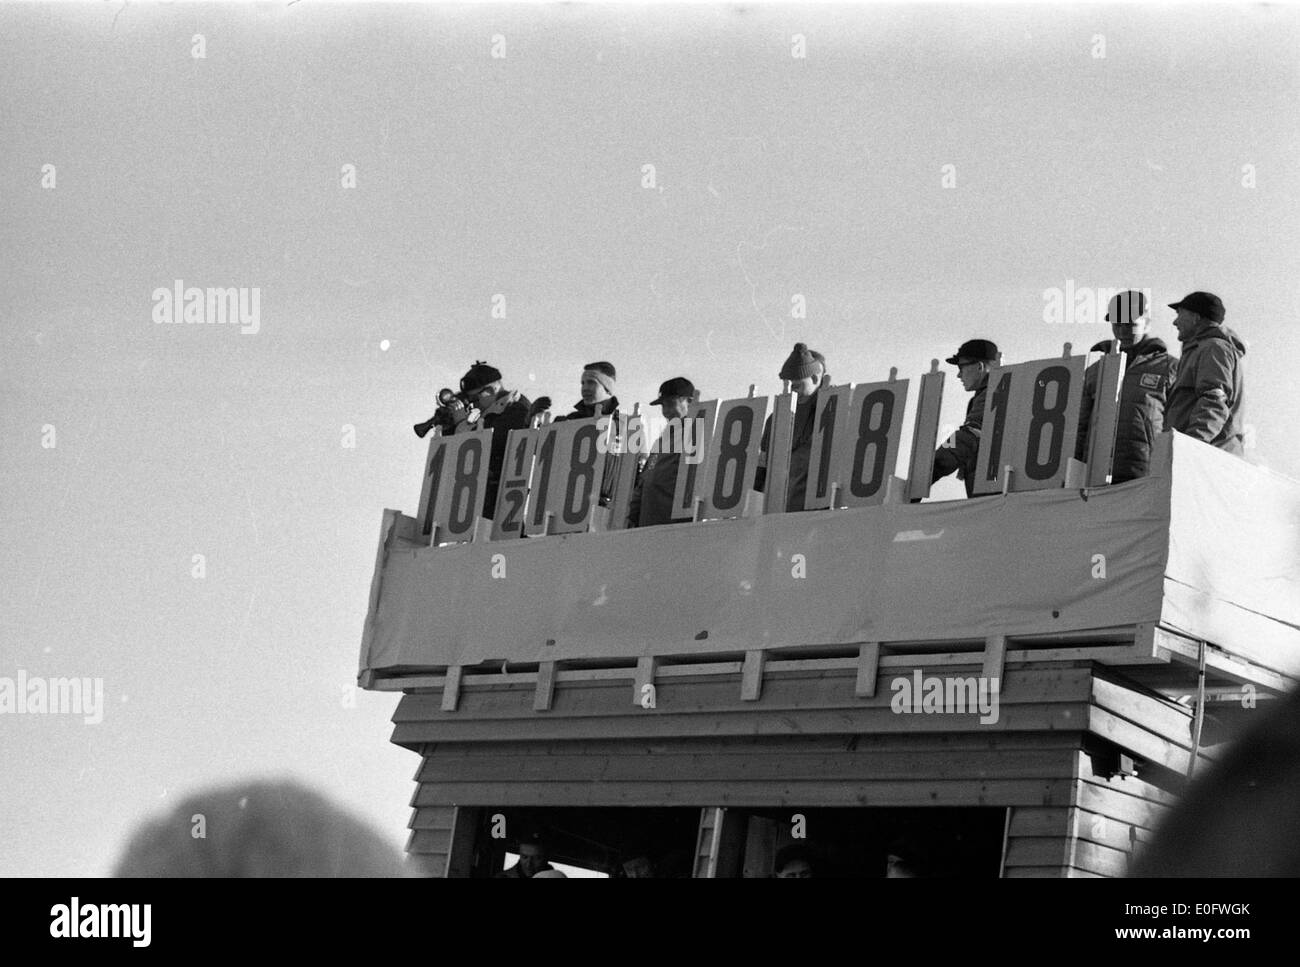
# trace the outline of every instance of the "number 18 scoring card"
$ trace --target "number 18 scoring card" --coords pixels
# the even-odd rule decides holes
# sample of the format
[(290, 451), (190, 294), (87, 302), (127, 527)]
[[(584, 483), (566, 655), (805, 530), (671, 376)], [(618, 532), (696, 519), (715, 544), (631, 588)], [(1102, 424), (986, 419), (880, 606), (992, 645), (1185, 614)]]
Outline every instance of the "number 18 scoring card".
[(1069, 461), (1074, 456), (1086, 358), (1082, 355), (1028, 362), (993, 368), (990, 372), (973, 493), (978, 495), (1000, 492), (1005, 467), (1010, 467), (1013, 474), (1010, 491), (1022, 491), (1060, 487), (1064, 483)]

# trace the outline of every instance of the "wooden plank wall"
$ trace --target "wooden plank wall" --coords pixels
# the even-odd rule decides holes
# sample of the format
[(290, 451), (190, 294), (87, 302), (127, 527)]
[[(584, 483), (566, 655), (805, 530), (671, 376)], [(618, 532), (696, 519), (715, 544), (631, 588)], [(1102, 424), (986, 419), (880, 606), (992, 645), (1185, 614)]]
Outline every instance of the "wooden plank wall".
[(446, 877), (457, 808), (446, 805), (429, 808), (416, 808), (408, 825), (410, 830), (405, 851), (412, 859), (415, 872), (421, 875)]
[(1073, 794), (1073, 756), (1081, 741), (1076, 733), (1020, 734), (987, 739), (961, 736), (893, 735), (692, 738), (651, 742), (548, 741), (529, 745), (440, 744), (423, 760), (414, 806), (437, 808), (459, 803), (510, 806), (972, 806), (1051, 803), (1069, 807)]
[[(404, 696), (394, 715), (394, 741), (421, 751), (408, 851), (429, 857), (449, 857), (455, 824), (454, 806), (617, 806), (762, 807), (1011, 806), (1004, 874), (1008, 876), (1123, 876), (1130, 854), (1166, 811), (1190, 747), (1190, 714), (1088, 662), (1007, 668), (997, 723), (981, 725), (977, 715), (897, 713), (890, 708), (889, 675), (871, 697), (855, 696), (855, 669), (766, 675), (759, 700), (743, 701), (741, 667), (732, 674), (660, 678), (655, 709), (644, 710), (630, 701), (631, 682), (600, 680), (557, 683), (549, 711), (534, 710), (535, 687), (523, 681), (495, 685), (463, 684), (457, 711), (445, 711), (438, 690)], [(1121, 749), (1141, 759), (1138, 775), (1108, 776)]]
[(1170, 793), (1135, 776), (1107, 778), (1094, 772), (1093, 758), (1080, 751), (1077, 757), (1077, 773), (1072, 804), (1066, 808), (1051, 806), (1021, 806), (1013, 808), (1004, 875), (1008, 877), (1116, 877), (1125, 875), (1134, 849), (1147, 839), (1174, 799)]
[(482, 810), (474, 807), (438, 806), (430, 808), (415, 808), (408, 826), (411, 830), (406, 848), (414, 874), (425, 876), (463, 878), (469, 877), (473, 860), (474, 840)]
[[(439, 689), (405, 694), (394, 713), (393, 742), (416, 751), (429, 742), (492, 742), (734, 735), (1001, 732), (1081, 730), (1092, 698), (1092, 670), (1088, 662), (1007, 669), (1002, 680), (998, 723), (981, 726), (977, 714), (897, 714), (891, 707), (893, 679), (912, 675), (911, 667), (882, 669), (874, 696), (855, 696), (856, 668), (769, 674), (763, 680), (760, 701), (743, 700), (739, 665), (735, 675), (661, 676), (655, 681), (655, 706), (647, 710), (631, 703), (631, 678), (557, 683), (548, 711), (534, 710), (534, 687), (521, 682), (481, 683), (473, 675), (462, 679), (458, 709), (444, 712)], [(926, 674), (978, 676), (982, 673), (982, 654), (958, 656), (967, 663), (926, 667)]]

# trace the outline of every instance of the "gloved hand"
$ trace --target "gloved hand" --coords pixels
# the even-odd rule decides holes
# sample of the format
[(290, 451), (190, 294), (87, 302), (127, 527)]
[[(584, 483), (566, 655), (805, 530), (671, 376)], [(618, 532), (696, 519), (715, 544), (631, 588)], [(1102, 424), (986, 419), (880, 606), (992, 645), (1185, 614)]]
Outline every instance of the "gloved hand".
[(552, 402), (550, 398), (546, 396), (542, 396), (535, 400), (531, 405), (528, 416), (530, 421), (536, 416), (550, 409)]
[(453, 432), (460, 429), (477, 423), (481, 415), (477, 407), (467, 406), (459, 400), (457, 400), (447, 408), (450, 412), (453, 425)]

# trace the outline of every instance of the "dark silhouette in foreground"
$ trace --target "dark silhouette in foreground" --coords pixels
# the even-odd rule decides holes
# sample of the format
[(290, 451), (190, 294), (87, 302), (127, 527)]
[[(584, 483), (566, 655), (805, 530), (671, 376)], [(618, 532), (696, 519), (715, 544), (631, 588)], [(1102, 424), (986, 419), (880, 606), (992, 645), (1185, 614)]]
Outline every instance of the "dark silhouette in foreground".
[(250, 781), (204, 791), (188, 797), (162, 818), (146, 821), (132, 836), (112, 875), (119, 877), (247, 878), (251, 877), (390, 877), (406, 875), (399, 854), (366, 824), (348, 814), (322, 796), (293, 781)]
[(1137, 851), (1130, 877), (1300, 877), (1300, 692), (1294, 692), (1282, 699), (1232, 745), (1222, 760), (1209, 767), (1189, 788), (1181, 803), (1169, 814), (1145, 849)]

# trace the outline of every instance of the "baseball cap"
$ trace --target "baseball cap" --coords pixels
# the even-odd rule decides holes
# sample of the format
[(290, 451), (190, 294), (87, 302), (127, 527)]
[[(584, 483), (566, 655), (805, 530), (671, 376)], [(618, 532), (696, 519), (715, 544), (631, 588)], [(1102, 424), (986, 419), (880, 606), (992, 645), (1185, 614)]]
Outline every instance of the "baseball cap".
[(684, 377), (675, 377), (664, 382), (659, 386), (659, 397), (651, 401), (651, 405), (661, 405), (666, 397), (683, 397), (690, 399), (695, 396), (696, 390), (692, 382)]
[(984, 361), (997, 363), (1000, 351), (994, 342), (982, 339), (973, 339), (962, 343), (955, 355), (945, 359), (949, 364), (958, 365), (962, 362)]
[(1224, 321), (1225, 311), (1222, 300), (1216, 295), (1207, 292), (1195, 291), (1184, 297), (1178, 302), (1169, 304), (1169, 308), (1176, 309), (1185, 308), (1216, 323)]

